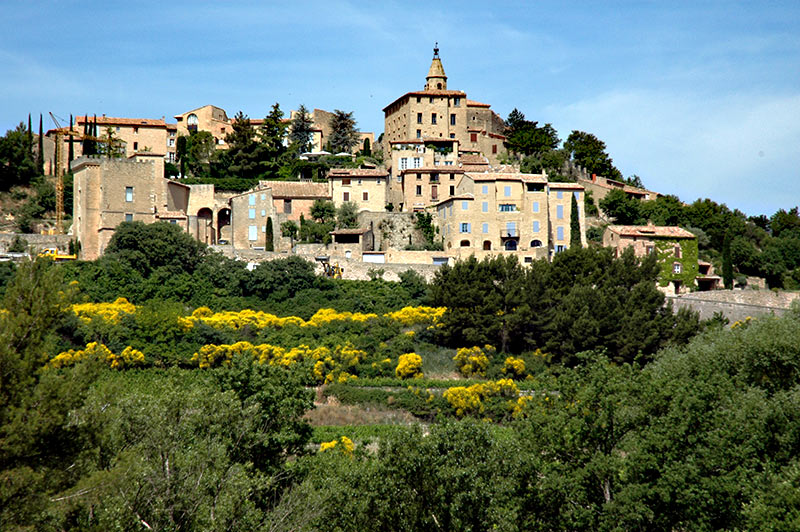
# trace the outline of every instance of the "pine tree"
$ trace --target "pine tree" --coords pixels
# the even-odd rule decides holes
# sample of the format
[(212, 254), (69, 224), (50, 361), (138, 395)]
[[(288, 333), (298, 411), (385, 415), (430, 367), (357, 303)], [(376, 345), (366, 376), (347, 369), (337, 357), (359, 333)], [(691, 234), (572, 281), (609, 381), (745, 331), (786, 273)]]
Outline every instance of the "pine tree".
[(265, 251), (274, 251), (274, 242), (273, 225), (272, 218), (268, 216), (266, 224), (266, 234)]
[(39, 175), (44, 175), (44, 161), (43, 138), (43, 121), (41, 113), (40, 115), (39, 126), (38, 149), (37, 157), (36, 162), (36, 169)]
[(570, 247), (580, 247), (582, 244), (578, 204), (576, 198), (576, 196), (573, 192), (571, 203), (570, 226)]
[(336, 109), (330, 121), (331, 135), (329, 142), (331, 149), (334, 153), (338, 153), (342, 152), (349, 153), (358, 142), (359, 136), (356, 126), (356, 122), (351, 111), (349, 113)]
[(290, 144), (295, 145), (300, 152), (308, 151), (311, 146), (313, 122), (310, 115), (304, 105), (301, 104), (291, 122), (289, 137)]

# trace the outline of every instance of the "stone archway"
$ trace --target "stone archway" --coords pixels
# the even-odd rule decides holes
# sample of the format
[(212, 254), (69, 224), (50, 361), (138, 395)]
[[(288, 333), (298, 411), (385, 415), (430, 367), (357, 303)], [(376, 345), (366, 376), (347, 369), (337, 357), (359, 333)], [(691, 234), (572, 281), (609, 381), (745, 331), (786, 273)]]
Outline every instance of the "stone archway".
[(213, 211), (209, 208), (205, 207), (198, 210), (197, 219), (196, 235), (198, 240), (207, 244), (208, 245), (216, 244), (216, 236), (213, 224)]
[(226, 207), (219, 210), (217, 216), (217, 233), (218, 242), (224, 242), (231, 243), (231, 210)]

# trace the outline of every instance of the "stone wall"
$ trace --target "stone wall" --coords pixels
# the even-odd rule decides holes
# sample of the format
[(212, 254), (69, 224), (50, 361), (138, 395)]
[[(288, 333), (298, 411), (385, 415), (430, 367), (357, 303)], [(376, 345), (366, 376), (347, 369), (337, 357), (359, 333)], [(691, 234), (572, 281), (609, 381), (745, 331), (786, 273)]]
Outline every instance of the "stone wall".
[(33, 234), (11, 233), (0, 233), (0, 252), (6, 253), (17, 235), (27, 242), (31, 249), (32, 254), (37, 254), (45, 248), (56, 247), (63, 252), (68, 251), (69, 243), (73, 237), (70, 235), (49, 235)]
[(422, 247), (425, 243), (423, 234), (415, 228), (415, 217), (413, 213), (390, 212), (361, 212), (359, 218), (359, 227), (369, 227), (371, 222), (375, 241), (375, 251), (386, 251), (390, 249), (396, 249), (403, 250), (408, 246), (410, 241), (412, 245)]
[(788, 309), (793, 301), (800, 298), (800, 292), (776, 292), (764, 290), (720, 290), (711, 292), (698, 292), (668, 297), (673, 303), (675, 310), (686, 307), (699, 312), (701, 319), (710, 319), (716, 312), (720, 312), (732, 322), (750, 317), (773, 314), (777, 316), (783, 315)]

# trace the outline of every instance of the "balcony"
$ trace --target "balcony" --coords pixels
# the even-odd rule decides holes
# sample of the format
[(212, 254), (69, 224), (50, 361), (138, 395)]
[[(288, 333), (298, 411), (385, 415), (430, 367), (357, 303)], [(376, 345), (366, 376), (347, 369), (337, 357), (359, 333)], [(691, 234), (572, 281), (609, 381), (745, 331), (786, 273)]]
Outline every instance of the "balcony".
[(518, 239), (519, 237), (519, 231), (515, 229), (511, 230), (507, 229), (501, 229), (500, 234), (500, 236), (501, 240), (510, 239)]

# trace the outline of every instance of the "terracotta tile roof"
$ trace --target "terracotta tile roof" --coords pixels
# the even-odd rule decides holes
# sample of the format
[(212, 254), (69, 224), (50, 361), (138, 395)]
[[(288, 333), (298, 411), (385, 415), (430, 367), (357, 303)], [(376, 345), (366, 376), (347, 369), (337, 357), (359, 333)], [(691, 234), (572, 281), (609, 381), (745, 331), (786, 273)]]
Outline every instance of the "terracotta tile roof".
[(468, 107), (473, 107), (490, 108), (490, 105), (472, 100), (466, 100), (466, 103)]
[(696, 238), (694, 234), (686, 230), (676, 226), (656, 226), (652, 225), (642, 226), (627, 226), (611, 225), (607, 229), (622, 236), (653, 237), (686, 238)]
[(272, 190), (273, 198), (323, 198), (327, 199), (331, 197), (327, 183), (294, 182), (278, 181), (259, 181), (259, 187), (263, 189), (267, 188)]
[(166, 126), (167, 130), (177, 130), (177, 124), (171, 123), (167, 123)]
[(459, 155), (459, 162), (463, 164), (484, 164), (488, 165), (488, 160), (483, 155), (477, 154), (473, 154), (465, 153)]
[(550, 188), (557, 189), (567, 189), (580, 190), (584, 190), (583, 186), (577, 183), (569, 183), (553, 182), (549, 183)]
[(422, 173), (457, 174), (461, 174), (465, 171), (461, 168), (453, 166), (427, 166), (429, 167), (411, 168), (399, 172), (403, 175), (418, 173)]
[[(101, 116), (97, 116), (97, 125), (115, 125), (154, 127), (167, 127), (166, 122), (162, 119), (127, 118), (122, 118)], [(83, 124), (87, 122), (87, 117), (83, 116), (77, 116), (75, 120), (77, 124)], [(94, 121), (94, 117), (88, 117), (88, 122), (93, 123)]]
[(329, 177), (386, 177), (389, 175), (387, 171), (374, 168), (361, 168), (357, 169), (331, 169), (329, 173)]

